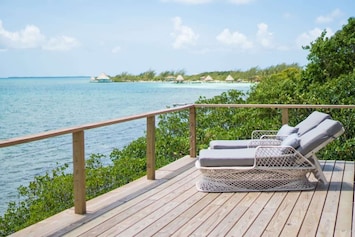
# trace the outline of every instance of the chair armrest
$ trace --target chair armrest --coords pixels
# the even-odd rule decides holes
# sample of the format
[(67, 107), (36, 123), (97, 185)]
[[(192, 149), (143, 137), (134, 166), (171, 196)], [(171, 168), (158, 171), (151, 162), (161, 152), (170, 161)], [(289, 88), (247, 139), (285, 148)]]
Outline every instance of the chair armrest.
[(253, 166), (217, 166), (209, 167), (201, 166), (201, 165), (199, 161), (200, 160), (196, 160), (195, 165), (195, 167), (201, 171), (202, 172), (212, 170), (212, 171), (219, 170), (251, 170), (255, 168), (255, 160)]
[(249, 148), (253, 147), (262, 146), (280, 146), (282, 142), (281, 140), (275, 139), (257, 139), (253, 140), (250, 140), (250, 143), (249, 141), (248, 146)]
[(251, 139), (259, 139), (264, 135), (276, 135), (278, 131), (279, 130), (254, 130), (251, 135)]
[(288, 137), (284, 135), (276, 135), (278, 134), (272, 135), (268, 134), (266, 135), (267, 134), (263, 135), (258, 139), (269, 139), (280, 140), (284, 140), (284, 139)]
[(306, 158), (291, 146), (258, 146), (255, 151), (256, 167), (273, 167), (294, 168), (311, 169), (315, 168), (313, 164)]

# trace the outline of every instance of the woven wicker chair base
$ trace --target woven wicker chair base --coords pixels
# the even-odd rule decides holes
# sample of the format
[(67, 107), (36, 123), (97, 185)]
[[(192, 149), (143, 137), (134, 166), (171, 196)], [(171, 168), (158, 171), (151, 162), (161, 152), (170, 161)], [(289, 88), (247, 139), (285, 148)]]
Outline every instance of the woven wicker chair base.
[(213, 169), (199, 169), (202, 173), (202, 177), (196, 184), (197, 190), (204, 192), (236, 192), (265, 191), (284, 191), (307, 190), (311, 190), (315, 188), (317, 182), (310, 182), (306, 176), (310, 171), (310, 169), (267, 169), (269, 170), (255, 168), (250, 170), (222, 169), (215, 170)]

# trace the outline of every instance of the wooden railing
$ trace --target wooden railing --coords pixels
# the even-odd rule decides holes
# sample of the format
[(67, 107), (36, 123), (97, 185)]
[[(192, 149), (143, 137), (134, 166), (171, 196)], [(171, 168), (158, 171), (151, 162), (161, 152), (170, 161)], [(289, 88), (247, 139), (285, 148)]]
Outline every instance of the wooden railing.
[(86, 214), (86, 195), (85, 172), (85, 146), (84, 133), (86, 130), (98, 128), (135, 120), (145, 118), (147, 126), (146, 131), (147, 149), (146, 147), (147, 161), (147, 179), (154, 180), (155, 178), (155, 117), (158, 115), (186, 110), (189, 109), (190, 151), (190, 157), (196, 157), (197, 153), (196, 146), (196, 110), (199, 108), (269, 108), (281, 109), (282, 119), (283, 124), (288, 123), (288, 113), (289, 109), (355, 109), (355, 105), (295, 105), (273, 104), (191, 104), (173, 108), (126, 117), (106, 121), (97, 123), (93, 123), (75, 127), (50, 131), (38, 134), (9, 139), (0, 141), (0, 148), (51, 138), (67, 134), (72, 134), (73, 160), (74, 194), (74, 209), (76, 214)]
[(282, 117), (282, 124), (287, 124), (289, 120), (289, 118), (288, 113), (289, 109), (354, 109), (355, 105), (317, 105), (295, 104), (195, 104), (194, 106), (197, 108), (229, 108), (262, 108), (277, 109), (281, 109)]
[[(86, 130), (98, 128), (145, 118), (147, 119), (147, 179), (155, 179), (155, 116), (163, 114), (175, 112), (188, 109), (192, 111), (190, 121), (195, 121), (195, 108), (191, 105), (187, 105), (174, 108), (167, 109), (131, 116), (115, 119), (97, 123), (93, 123), (75, 127), (56, 130), (33, 135), (26, 136), (0, 141), (0, 148), (12, 146), (36, 141), (55, 137), (67, 134), (72, 134), (73, 160), (74, 199), (74, 209), (76, 214), (86, 214), (86, 205), (85, 160), (85, 144), (84, 133)], [(196, 157), (195, 146), (195, 137), (194, 126), (190, 126), (192, 132), (191, 139), (192, 148), (190, 153), (191, 157)]]

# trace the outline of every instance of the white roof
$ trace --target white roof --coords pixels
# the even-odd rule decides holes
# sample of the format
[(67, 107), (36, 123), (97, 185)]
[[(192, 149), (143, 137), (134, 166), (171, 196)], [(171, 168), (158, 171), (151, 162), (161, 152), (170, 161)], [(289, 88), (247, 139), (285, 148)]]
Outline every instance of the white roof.
[(228, 75), (226, 79), (226, 81), (234, 81), (234, 78), (230, 75)]
[(208, 81), (212, 81), (214, 79), (209, 75), (203, 80)]
[(176, 79), (178, 81), (183, 81), (184, 79), (182, 75), (178, 75)]
[(109, 79), (109, 78), (105, 73), (101, 73), (97, 78), (98, 79)]

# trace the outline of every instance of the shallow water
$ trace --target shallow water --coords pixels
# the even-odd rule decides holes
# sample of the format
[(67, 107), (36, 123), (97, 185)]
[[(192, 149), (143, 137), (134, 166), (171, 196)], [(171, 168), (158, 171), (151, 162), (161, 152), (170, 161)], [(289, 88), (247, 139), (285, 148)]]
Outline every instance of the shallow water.
[[(178, 104), (193, 103), (201, 96), (209, 98), (231, 89), (238, 89), (244, 91), (248, 91), (251, 85), (246, 83), (215, 83), (179, 84), (164, 82), (154, 83), (150, 82), (132, 83), (89, 83), (89, 77), (78, 77), (74, 78), (67, 77), (63, 78), (8, 78), (0, 79), (0, 140), (22, 136), (52, 130), (96, 122), (163, 109)], [(16, 189), (21, 185), (25, 185), (37, 175), (50, 171), (59, 164), (72, 163), (71, 134), (59, 137), (6, 148), (0, 148), (0, 179), (2, 184), (0, 188), (0, 216), (5, 211), (8, 202), (15, 199), (17, 193)], [(108, 154), (116, 147), (121, 148), (144, 134), (145, 126), (145, 119), (107, 127), (85, 131), (86, 151), (86, 158), (92, 153)]]

